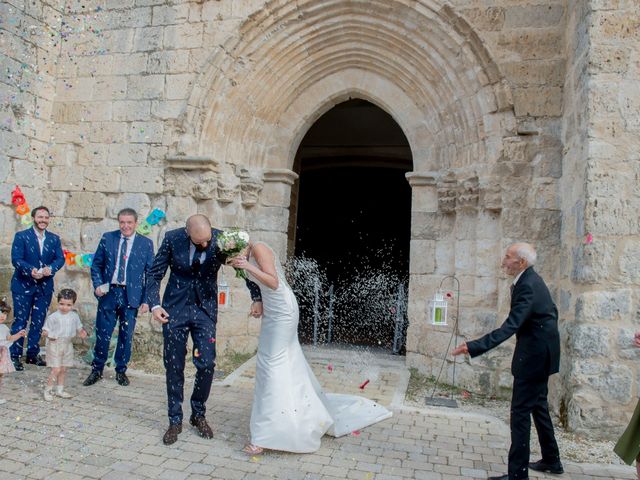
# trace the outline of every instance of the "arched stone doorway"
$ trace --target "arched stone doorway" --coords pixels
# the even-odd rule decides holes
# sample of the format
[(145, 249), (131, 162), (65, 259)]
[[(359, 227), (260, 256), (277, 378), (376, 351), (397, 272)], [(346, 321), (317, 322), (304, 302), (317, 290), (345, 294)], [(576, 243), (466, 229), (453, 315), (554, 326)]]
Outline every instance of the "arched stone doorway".
[[(342, 343), (382, 347), (399, 353), (403, 350), (409, 262), (411, 190), (404, 174), (412, 170), (411, 151), (405, 135), (390, 115), (368, 101), (353, 99), (337, 105), (318, 119), (305, 135), (299, 147), (293, 169), (300, 176), (292, 196), (289, 236), (291, 244), (289, 251), (294, 252), (298, 262), (313, 262), (320, 271), (323, 284), (320, 292), (323, 302), (317, 307), (308, 283), (316, 279), (308, 275), (293, 277), (302, 281), (297, 292), (301, 309), (300, 334), (302, 341)], [(322, 315), (315, 315), (318, 308), (322, 308)]]
[[(297, 178), (294, 165), (299, 146), (310, 127), (331, 108), (354, 97), (369, 101), (389, 113), (405, 134), (412, 153), (413, 171), (406, 175), (412, 189), (410, 277), (408, 308), (409, 325), (407, 363), (427, 371), (440, 362), (447, 345), (448, 332), (435, 330), (427, 324), (427, 299), (432, 296), (442, 277), (454, 272), (464, 278), (467, 336), (496, 323), (496, 312), (506, 305), (500, 289), (495, 258), (499, 258), (503, 239), (522, 238), (551, 215), (531, 208), (522, 216), (523, 207), (514, 201), (502, 212), (503, 190), (519, 192), (511, 173), (527, 144), (518, 134), (510, 88), (487, 48), (467, 21), (442, 1), (373, 0), (346, 2), (339, 0), (271, 0), (241, 25), (238, 34), (221, 45), (211, 44), (211, 55), (194, 87), (184, 116), (177, 122), (181, 141), (170, 153), (202, 162), (216, 162), (217, 193), (224, 192), (225, 205), (212, 205), (213, 214), (233, 225), (239, 223), (274, 245), (281, 256), (286, 256), (292, 240), (289, 231), (291, 188)], [(240, 182), (240, 192), (248, 195), (265, 182), (255, 207), (241, 211), (225, 206)], [(475, 382), (474, 367), (465, 364), (465, 381)], [(520, 218), (534, 218), (531, 228)]]

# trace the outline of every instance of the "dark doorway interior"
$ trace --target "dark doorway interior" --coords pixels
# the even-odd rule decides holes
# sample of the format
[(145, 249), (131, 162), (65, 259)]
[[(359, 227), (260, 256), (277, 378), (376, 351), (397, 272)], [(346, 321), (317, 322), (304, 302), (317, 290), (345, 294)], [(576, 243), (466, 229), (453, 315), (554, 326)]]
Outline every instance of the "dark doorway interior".
[[(397, 321), (406, 309), (406, 289), (408, 280), (411, 203), (411, 190), (404, 174), (412, 169), (410, 151), (407, 140), (399, 127), (388, 114), (371, 103), (360, 100), (352, 100), (336, 106), (314, 124), (301, 143), (296, 164), (300, 176), (297, 191), (292, 201), (295, 259), (313, 262), (315, 268), (298, 268), (306, 273), (292, 282), (300, 303), (301, 315), (299, 332), (302, 341), (371, 345), (392, 348), (398, 334)], [(402, 350), (405, 341), (396, 339), (395, 350)], [(314, 287), (316, 274), (320, 278), (319, 289)], [(332, 284), (333, 296), (329, 295)]]

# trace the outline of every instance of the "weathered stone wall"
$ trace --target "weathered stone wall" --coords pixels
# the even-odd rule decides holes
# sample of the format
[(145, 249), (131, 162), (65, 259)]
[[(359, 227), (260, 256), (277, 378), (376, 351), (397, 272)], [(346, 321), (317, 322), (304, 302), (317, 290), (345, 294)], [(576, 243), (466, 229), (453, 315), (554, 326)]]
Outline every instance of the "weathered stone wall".
[(639, 282), (637, 255), (640, 245), (638, 221), (638, 184), (640, 113), (640, 9), (637, 1), (606, 2), (594, 0), (588, 2), (574, 2), (573, 42), (567, 50), (573, 54), (571, 71), (567, 74), (564, 124), (566, 177), (563, 242), (566, 246), (562, 300), (565, 338), (562, 382), (564, 386), (563, 411), (567, 424), (576, 430), (591, 429), (597, 424), (600, 434), (607, 436), (617, 434), (635, 405), (638, 392), (638, 353), (632, 344), (633, 334), (638, 328)]
[[(638, 0), (601, 1), (597, 0), (456, 0), (449, 2), (402, 0), (188, 0), (128, 0), (67, 2), (63, 11), (48, 1), (21, 3), (11, 0), (0, 5), (0, 54), (3, 70), (0, 110), (0, 280), (0, 293), (7, 293), (10, 242), (18, 226), (10, 201), (10, 190), (19, 183), (32, 206), (45, 202), (55, 213), (50, 229), (62, 235), (65, 248), (80, 253), (93, 252), (103, 231), (116, 228), (115, 213), (124, 206), (136, 208), (143, 217), (154, 207), (167, 211), (167, 220), (150, 234), (157, 247), (166, 230), (180, 226), (192, 212), (207, 213), (218, 227), (240, 225), (274, 246), (282, 259), (286, 255), (290, 198), (297, 175), (292, 171), (297, 147), (310, 125), (337, 103), (355, 97), (371, 101), (392, 115), (410, 142), (414, 167), (407, 177), (413, 189), (407, 364), (428, 373), (438, 372), (452, 329), (428, 325), (427, 302), (444, 276), (455, 274), (461, 282), (460, 334), (472, 339), (500, 324), (508, 311), (508, 279), (499, 272), (500, 256), (511, 241), (527, 240), (539, 247), (539, 270), (549, 284), (561, 312), (564, 356), (561, 375), (553, 381), (552, 402), (573, 429), (620, 425), (638, 389), (636, 353), (626, 340), (637, 324), (638, 252), (637, 193), (639, 72)], [(247, 317), (248, 293), (226, 268), (232, 291), (231, 306), (219, 315), (219, 350), (252, 351), (256, 346), (259, 323)], [(456, 364), (458, 383), (487, 391), (510, 385), (509, 362), (513, 341), (487, 355)], [(86, 267), (68, 267), (56, 277), (56, 286), (69, 285), (80, 291), (82, 315), (90, 325), (95, 308)], [(140, 320), (137, 346), (158, 352), (157, 327)], [(617, 362), (609, 375), (604, 372), (611, 357)], [(453, 364), (448, 360), (446, 374), (450, 380)]]

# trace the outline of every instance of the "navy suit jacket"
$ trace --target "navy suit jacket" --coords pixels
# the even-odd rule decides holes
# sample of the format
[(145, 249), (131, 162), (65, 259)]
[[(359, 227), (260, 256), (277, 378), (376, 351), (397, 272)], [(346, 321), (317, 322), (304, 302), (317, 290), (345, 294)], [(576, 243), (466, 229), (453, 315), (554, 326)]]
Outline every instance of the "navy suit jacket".
[[(217, 276), (220, 266), (225, 262), (226, 258), (219, 250), (217, 244), (217, 238), (221, 231), (216, 229), (212, 229), (212, 238), (206, 250), (206, 257), (198, 272), (192, 270), (189, 254), (191, 242), (184, 227), (167, 232), (163, 241), (155, 257), (148, 279), (147, 290), (150, 308), (160, 304), (160, 284), (168, 268), (172, 269), (163, 297), (162, 306), (168, 313), (171, 318), (180, 318), (181, 314), (188, 314), (186, 308), (191, 288), (197, 288), (201, 294), (202, 307), (213, 320), (217, 322)], [(260, 301), (261, 296), (259, 287), (253, 282), (245, 280), (254, 301)], [(200, 255), (197, 250), (195, 255)]]
[[(12, 263), (15, 269), (11, 283), (11, 292), (18, 294), (26, 294), (33, 291), (35, 285), (42, 285), (45, 293), (52, 294), (54, 287), (53, 278), (56, 272), (64, 266), (65, 260), (59, 237), (46, 230), (42, 254), (41, 254), (36, 234), (33, 227), (17, 232), (14, 238), (11, 253)], [(30, 275), (33, 268), (37, 269), (49, 266), (52, 272), (51, 276), (36, 280)]]
[[(152, 240), (142, 235), (136, 233), (126, 268), (126, 285), (128, 302), (130, 307), (137, 308), (146, 301), (146, 288), (147, 276), (152, 264), (154, 253)], [(94, 291), (100, 285), (111, 282), (115, 269), (121, 236), (120, 230), (108, 232), (103, 235), (95, 252), (91, 269), (91, 274)]]
[(516, 345), (512, 360), (511, 370), (514, 377), (522, 379), (541, 379), (559, 371), (560, 351), (560, 341), (557, 323), (558, 319), (558, 313), (545, 282), (530, 266), (523, 273), (514, 287), (511, 297), (511, 308), (508, 317), (500, 327), (481, 338), (467, 343), (468, 350), (471, 357), (479, 355), (500, 344), (515, 334), (516, 338)]

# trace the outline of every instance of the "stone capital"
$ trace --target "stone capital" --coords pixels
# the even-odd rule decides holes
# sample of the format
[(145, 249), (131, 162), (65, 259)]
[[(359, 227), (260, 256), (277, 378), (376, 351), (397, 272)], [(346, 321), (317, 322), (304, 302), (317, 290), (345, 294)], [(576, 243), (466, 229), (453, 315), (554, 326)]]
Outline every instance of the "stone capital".
[(209, 170), (214, 172), (218, 172), (218, 161), (217, 161), (211, 157), (178, 155), (179, 156), (167, 156), (166, 160), (168, 167), (180, 170)]
[(427, 172), (429, 171), (421, 172), (406, 172), (405, 176), (411, 187), (428, 186), (436, 186), (437, 174), (436, 172)]
[(272, 169), (265, 169), (263, 176), (264, 182), (279, 182), (284, 183), (292, 186), (299, 177), (300, 176), (291, 170), (280, 168), (276, 168)]

